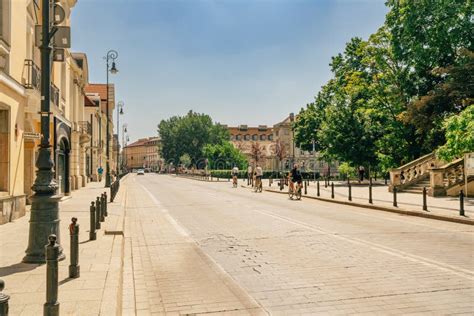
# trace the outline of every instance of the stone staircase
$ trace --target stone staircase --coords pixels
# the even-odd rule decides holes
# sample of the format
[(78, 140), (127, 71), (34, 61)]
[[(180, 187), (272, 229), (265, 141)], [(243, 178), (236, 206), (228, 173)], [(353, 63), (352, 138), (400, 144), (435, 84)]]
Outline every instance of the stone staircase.
[(419, 194), (422, 194), (424, 186), (427, 190), (430, 188), (430, 179), (431, 178), (427, 177), (426, 178), (408, 186), (401, 190), (403, 192)]

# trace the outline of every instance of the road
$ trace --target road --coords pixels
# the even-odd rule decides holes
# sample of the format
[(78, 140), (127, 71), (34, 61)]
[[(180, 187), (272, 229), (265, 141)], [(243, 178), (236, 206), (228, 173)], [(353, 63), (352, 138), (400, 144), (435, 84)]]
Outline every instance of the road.
[(123, 308), (124, 314), (179, 314), (208, 313), (249, 314), (321, 314), (336, 315), (359, 314), (375, 315), (408, 314), (474, 314), (474, 229), (470, 226), (340, 205), (311, 200), (291, 201), (286, 195), (267, 193), (255, 193), (242, 187), (232, 188), (230, 183), (210, 183), (164, 175), (147, 174), (143, 176), (130, 175), (124, 183), (126, 188), (125, 247)]

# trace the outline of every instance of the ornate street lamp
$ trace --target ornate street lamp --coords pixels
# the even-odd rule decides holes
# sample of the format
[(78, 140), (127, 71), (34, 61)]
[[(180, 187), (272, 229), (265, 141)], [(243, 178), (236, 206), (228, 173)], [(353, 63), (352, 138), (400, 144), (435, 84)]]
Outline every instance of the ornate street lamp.
[[(52, 153), (50, 141), (50, 117), (51, 69), (52, 51), (51, 40), (54, 34), (57, 30), (56, 26), (56, 22), (52, 24), (51, 18), (52, 4), (51, 0), (42, 0), (42, 39), (40, 48), (41, 58), (41, 109), (39, 113), (41, 118), (41, 140), (36, 163), (37, 168), (35, 181), (31, 189), (35, 192), (31, 199), (32, 202), (29, 225), (29, 238), (25, 256), (22, 261), (26, 263), (45, 263), (45, 245), (48, 244), (48, 236), (54, 233), (57, 237), (58, 245), (60, 241), (60, 230), (59, 207), (58, 203), (61, 197), (60, 195), (56, 195), (58, 185), (54, 177), (54, 163), (52, 159)], [(60, 245), (59, 248), (59, 259), (61, 260), (65, 258)]]
[[(109, 106), (109, 72), (112, 74), (116, 74), (118, 71), (116, 67), (115, 60), (118, 56), (118, 53), (114, 50), (109, 50), (104, 58), (106, 59), (106, 80), (107, 94), (106, 115), (107, 119), (106, 130), (106, 179), (105, 187), (110, 187), (111, 183), (110, 172), (110, 129)], [(109, 64), (111, 60), (111, 65)]]
[(120, 132), (119, 128), (120, 124), (119, 123), (119, 119), (120, 115), (122, 115), (125, 113), (123, 111), (124, 103), (123, 101), (119, 101), (117, 104), (117, 149), (116, 172), (117, 178), (120, 174), (120, 170), (119, 161), (120, 150), (119, 139), (119, 132)]

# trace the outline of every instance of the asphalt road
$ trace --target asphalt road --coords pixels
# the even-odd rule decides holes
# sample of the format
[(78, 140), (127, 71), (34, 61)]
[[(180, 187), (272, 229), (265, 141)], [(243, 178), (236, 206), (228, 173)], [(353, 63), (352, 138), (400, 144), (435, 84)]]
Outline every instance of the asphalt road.
[(126, 180), (127, 192), (126, 227), (130, 266), (129, 286), (134, 288), (134, 302), (125, 303), (124, 308), (160, 313), (313, 314), (345, 315), (350, 314), (474, 314), (474, 228), (470, 226), (310, 200), (292, 201), (286, 195), (267, 193), (255, 193), (242, 187), (232, 188), (231, 183), (210, 183), (164, 175), (147, 174), (143, 176), (131, 176)]

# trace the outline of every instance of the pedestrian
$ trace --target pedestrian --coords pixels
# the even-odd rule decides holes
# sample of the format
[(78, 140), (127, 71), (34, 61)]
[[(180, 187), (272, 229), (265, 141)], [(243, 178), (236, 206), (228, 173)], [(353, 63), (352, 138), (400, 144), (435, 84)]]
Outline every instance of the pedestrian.
[(247, 185), (249, 185), (250, 181), (252, 178), (252, 167), (249, 165), (247, 169), (248, 177)]
[(358, 168), (359, 179), (359, 183), (361, 183), (363, 181), (364, 177), (365, 170), (364, 166), (360, 165)]
[(102, 179), (103, 169), (100, 165), (98, 169), (99, 182), (101, 182)]

